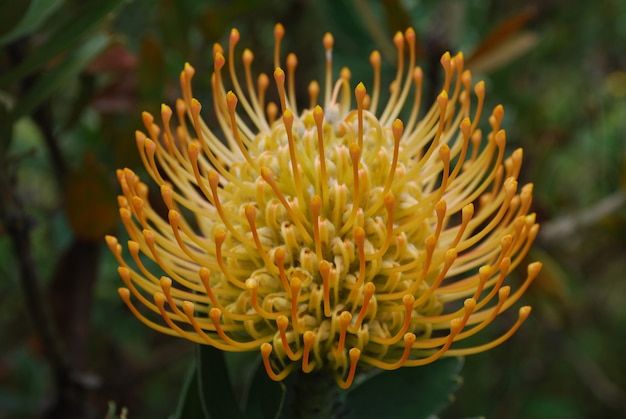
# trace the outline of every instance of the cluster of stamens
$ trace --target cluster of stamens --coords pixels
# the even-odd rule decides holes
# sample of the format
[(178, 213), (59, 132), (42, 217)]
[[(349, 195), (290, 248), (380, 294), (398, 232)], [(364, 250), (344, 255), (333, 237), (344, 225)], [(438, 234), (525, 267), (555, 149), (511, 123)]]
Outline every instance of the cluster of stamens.
[[(505, 159), (505, 132), (500, 128), (504, 109), (498, 105), (489, 117), (490, 132), (484, 136), (478, 127), (486, 91), (482, 81), (472, 87), (470, 71), (463, 69), (463, 55), (441, 57), (445, 80), (435, 103), (420, 116), (423, 73), (415, 63), (415, 32), (410, 29), (393, 37), (398, 53), (397, 72), (384, 108), (380, 111), (381, 57), (376, 51), (369, 57), (375, 73), (371, 95), (362, 82), (350, 88), (350, 71), (344, 68), (336, 81), (332, 76), (332, 35), (325, 34), (326, 70), (324, 87), (313, 81), (309, 86), (310, 106), (300, 111), (295, 95), (297, 57), (289, 53), (284, 71), (280, 63), (283, 27), (275, 26), (274, 74), (279, 103), (265, 101), (271, 78), (262, 73), (254, 84), (252, 72), (253, 52), (243, 51), (244, 86), (238, 81), (235, 52), (240, 33), (232, 30), (226, 59), (220, 45), (214, 47), (213, 97), (216, 118), (223, 140), (202, 120), (200, 103), (191, 95), (192, 66), (186, 64), (180, 78), (183, 93), (174, 110), (163, 104), (160, 128), (149, 113), (142, 114), (146, 132), (136, 132), (136, 141), (145, 168), (159, 187), (168, 214), (161, 214), (149, 204), (148, 188), (131, 169), (118, 170), (120, 217), (130, 238), (127, 248), (134, 263), (128, 265), (117, 239), (108, 235), (106, 241), (119, 262), (119, 274), (126, 285), (118, 293), (136, 317), (155, 330), (228, 351), (260, 351), (268, 375), (278, 381), (298, 367), (304, 372), (328, 369), (342, 388), (349, 388), (359, 365), (388, 369), (429, 364), (442, 356), (458, 356), (487, 350), (508, 339), (528, 316), (530, 307), (521, 307), (517, 322), (499, 338), (478, 347), (458, 347), (459, 342), (483, 330), (494, 318), (517, 302), (541, 268), (539, 262), (528, 265), (526, 279), (513, 291), (504, 278), (523, 260), (539, 229), (531, 213), (532, 184), (517, 189), (523, 151), (517, 150)], [(179, 123), (171, 122), (175, 111)]]

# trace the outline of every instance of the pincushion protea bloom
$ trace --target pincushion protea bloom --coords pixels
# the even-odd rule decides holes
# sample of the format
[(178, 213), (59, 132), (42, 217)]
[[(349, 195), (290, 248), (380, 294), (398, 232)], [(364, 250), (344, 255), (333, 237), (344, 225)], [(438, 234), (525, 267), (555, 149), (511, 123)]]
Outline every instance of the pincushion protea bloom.
[[(506, 275), (522, 261), (539, 229), (530, 211), (532, 184), (517, 188), (523, 150), (517, 150), (505, 159), (505, 131), (500, 128), (504, 109), (497, 105), (489, 118), (490, 132), (485, 136), (478, 127), (486, 92), (483, 81), (472, 87), (470, 71), (463, 69), (463, 55), (441, 57), (445, 80), (435, 103), (419, 118), (423, 75), (415, 63), (415, 32), (396, 33), (397, 71), (387, 103), (379, 110), (381, 56), (375, 51), (370, 58), (374, 74), (371, 95), (360, 82), (352, 91), (349, 70), (343, 68), (337, 81), (332, 79), (332, 35), (325, 34), (326, 71), (323, 89), (314, 81), (309, 86), (310, 106), (300, 111), (295, 93), (296, 55), (288, 54), (284, 71), (279, 60), (283, 26), (275, 26), (274, 74), (280, 105), (265, 102), (270, 77), (262, 73), (253, 84), (251, 50), (242, 51), (244, 86), (237, 77), (235, 48), (240, 38), (238, 30), (231, 30), (227, 60), (219, 44), (214, 49), (213, 102), (223, 140), (201, 119), (201, 104), (192, 96), (191, 85), (194, 69), (186, 63), (180, 77), (183, 98), (176, 102), (177, 126), (172, 125), (173, 110), (163, 104), (160, 128), (149, 113), (142, 114), (146, 132), (136, 132), (136, 142), (147, 172), (158, 185), (168, 213), (165, 220), (148, 202), (148, 187), (129, 168), (117, 172), (123, 195), (119, 197), (120, 217), (130, 237), (127, 248), (133, 262), (129, 265), (116, 238), (109, 236), (106, 241), (119, 262), (119, 273), (126, 286), (118, 292), (136, 318), (155, 330), (228, 351), (260, 351), (269, 377), (279, 381), (298, 368), (304, 373), (326, 369), (343, 389), (352, 385), (358, 365), (387, 369), (426, 365), (443, 356), (466, 355), (490, 349), (510, 337), (531, 312), (529, 307), (520, 308), (518, 321), (499, 338), (477, 347), (463, 346), (463, 340), (480, 332), (504, 311), (517, 302), (541, 268), (539, 262), (528, 265), (526, 280), (513, 291), (505, 282)], [(143, 261), (154, 261), (163, 272), (153, 273)]]

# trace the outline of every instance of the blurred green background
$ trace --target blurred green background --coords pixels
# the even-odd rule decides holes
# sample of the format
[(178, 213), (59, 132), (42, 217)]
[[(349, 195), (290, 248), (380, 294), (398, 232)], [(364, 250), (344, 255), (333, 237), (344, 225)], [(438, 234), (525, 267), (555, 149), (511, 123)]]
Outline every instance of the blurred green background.
[[(575, 1), (557, 0), (469, 1), (369, 0), (158, 0), (8, 0), (0, 6), (0, 418), (103, 418), (110, 400), (129, 409), (131, 418), (163, 418), (173, 411), (194, 349), (190, 343), (151, 332), (137, 321), (118, 298), (116, 264), (104, 245), (103, 234), (118, 232), (115, 169), (128, 166), (141, 171), (133, 133), (141, 127), (141, 110), (158, 113), (161, 102), (172, 104), (178, 96), (178, 74), (187, 60), (198, 70), (193, 89), (209, 113), (213, 42), (225, 44), (231, 26), (240, 29), (242, 45), (255, 51), (255, 70), (271, 71), (273, 24), (283, 22), (287, 32), (284, 51), (298, 53), (300, 90), (323, 73), (322, 37), (327, 30), (335, 34), (335, 73), (345, 64), (351, 67), (354, 79), (370, 83), (369, 52), (379, 48), (387, 67), (386, 80), (392, 79), (394, 58), (391, 36), (411, 25), (418, 33), (420, 61), (426, 73), (427, 92), (432, 99), (440, 82), (439, 56), (445, 51), (463, 51), (476, 80), (486, 80), (488, 105), (503, 103), (510, 150), (524, 147), (523, 181), (535, 183), (534, 204), (542, 229), (529, 260), (541, 260), (545, 267), (524, 300), (534, 308), (531, 317), (510, 341), (494, 350), (465, 359), (464, 382), (454, 401), (440, 417), (537, 418), (626, 417), (626, 194), (626, 53), (626, 3), (622, 0)], [(514, 320), (502, 318), (490, 331), (496, 337)]]

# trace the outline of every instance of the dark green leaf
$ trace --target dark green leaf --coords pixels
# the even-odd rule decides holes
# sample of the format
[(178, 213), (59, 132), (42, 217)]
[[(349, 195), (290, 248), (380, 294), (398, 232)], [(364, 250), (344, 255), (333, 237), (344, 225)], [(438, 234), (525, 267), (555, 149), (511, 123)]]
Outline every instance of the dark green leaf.
[(372, 419), (385, 417), (418, 419), (430, 417), (438, 412), (451, 402), (453, 392), (459, 387), (461, 380), (459, 374), (463, 362), (461, 358), (445, 358), (434, 363), (420, 367), (407, 367), (392, 371), (383, 371), (357, 386), (346, 395), (346, 406), (350, 411), (346, 418)]
[(284, 384), (271, 380), (268, 376), (263, 365), (259, 362), (256, 372), (251, 383), (246, 406), (246, 418), (277, 418), (283, 406), (286, 393), (286, 388)]
[(49, 15), (61, 6), (64, 0), (26, 0), (24, 1), (5, 1), (0, 7), (0, 45), (6, 44), (24, 35), (26, 35), (38, 29)]
[(104, 20), (123, 0), (108, 0), (100, 2), (93, 2), (84, 10), (80, 10), (78, 16), (71, 16), (74, 18), (70, 24), (62, 25), (44, 44), (40, 46), (22, 62), (4, 75), (0, 76), (0, 85), (7, 85), (19, 79), (36, 71), (42, 67), (52, 58), (67, 50), (98, 24)]
[(36, 83), (23, 95), (19, 99), (11, 113), (11, 117), (13, 121), (33, 111), (57, 89), (61, 83), (75, 76), (90, 62), (103, 51), (108, 44), (109, 38), (104, 35), (99, 35), (93, 37), (70, 54), (58, 65), (53, 69), (38, 79)]
[(200, 397), (205, 417), (218, 419), (222, 418), (237, 419), (243, 417), (233, 390), (230, 379), (223, 352), (213, 347), (205, 345), (199, 345), (197, 358), (198, 366), (198, 381), (200, 393)]
[(208, 417), (204, 412), (200, 396), (200, 392), (198, 376), (198, 369), (196, 363), (194, 362), (187, 375), (180, 397), (176, 413), (174, 414), (173, 419), (179, 419), (192, 418), (199, 419)]

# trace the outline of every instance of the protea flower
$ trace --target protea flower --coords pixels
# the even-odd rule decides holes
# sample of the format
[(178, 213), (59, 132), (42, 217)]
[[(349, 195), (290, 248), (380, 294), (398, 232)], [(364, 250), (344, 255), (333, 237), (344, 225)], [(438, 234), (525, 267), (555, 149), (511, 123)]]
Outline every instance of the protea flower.
[[(499, 338), (476, 347), (463, 346), (463, 340), (478, 333), (519, 300), (541, 268), (539, 262), (528, 265), (526, 280), (514, 290), (505, 284), (508, 273), (522, 262), (539, 229), (531, 213), (532, 184), (517, 187), (523, 152), (520, 148), (505, 158), (506, 134), (501, 128), (504, 109), (498, 105), (488, 118), (491, 129), (485, 136), (478, 127), (486, 94), (483, 81), (474, 85), (461, 55), (444, 54), (441, 59), (445, 79), (435, 103), (420, 114), (423, 73), (415, 63), (415, 32), (410, 29), (393, 37), (398, 52), (397, 71), (387, 102), (381, 105), (381, 56), (372, 52), (373, 82), (369, 92), (362, 82), (351, 88), (350, 71), (344, 68), (336, 81), (332, 75), (333, 36), (325, 34), (326, 70), (324, 82), (309, 84), (310, 107), (300, 110), (295, 93), (297, 57), (289, 53), (283, 70), (280, 49), (284, 28), (276, 25), (273, 77), (281, 103), (265, 103), (271, 78), (261, 72), (255, 86), (252, 72), (253, 52), (243, 50), (243, 81), (238, 80), (235, 49), (240, 39), (237, 29), (231, 31), (227, 57), (219, 44), (214, 48), (213, 97), (219, 128), (208, 127), (201, 116), (201, 105), (192, 95), (193, 68), (187, 63), (180, 75), (183, 98), (177, 101), (175, 111), (163, 104), (160, 127), (149, 113), (142, 114), (146, 132), (136, 132), (136, 143), (146, 169), (158, 186), (168, 211), (166, 219), (148, 204), (148, 186), (129, 168), (117, 172), (123, 195), (119, 197), (120, 217), (130, 237), (126, 259), (116, 238), (108, 236), (106, 241), (120, 264), (119, 273), (125, 285), (118, 293), (137, 319), (155, 330), (228, 351), (260, 351), (269, 377), (280, 381), (295, 369), (328, 371), (342, 388), (350, 387), (358, 369), (369, 367), (388, 369), (426, 365), (443, 356), (459, 356), (488, 350), (508, 339), (529, 315), (530, 307), (519, 308), (519, 320)], [(148, 258), (163, 270), (155, 273), (143, 262)]]

